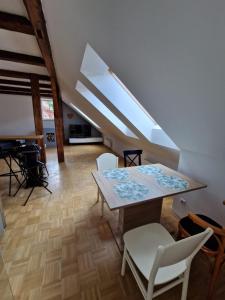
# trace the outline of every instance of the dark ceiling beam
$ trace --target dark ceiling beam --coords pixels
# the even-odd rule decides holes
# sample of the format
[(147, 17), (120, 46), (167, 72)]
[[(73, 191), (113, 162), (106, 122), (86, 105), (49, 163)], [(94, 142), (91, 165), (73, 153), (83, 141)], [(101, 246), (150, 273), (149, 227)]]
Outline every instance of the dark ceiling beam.
[[(31, 92), (31, 88), (25, 88), (12, 86), (2, 85), (0, 83), (0, 88), (1, 90), (16, 91), (27, 92)], [(47, 94), (51, 93), (51, 90), (45, 89), (40, 88), (40, 92), (43, 93), (49, 93)]]
[(46, 66), (50, 76), (56, 79), (56, 73), (53, 59), (49, 40), (44, 15), (42, 9), (41, 1), (39, 0), (26, 0), (22, 1), (24, 2), (28, 15), (29, 18), (33, 27), (36, 38)]
[[(0, 94), (4, 94), (17, 95), (32, 96), (32, 94), (30, 91), (29, 93), (27, 92), (11, 91), (5, 91), (0, 89)], [(51, 98), (52, 100), (52, 94), (44, 94), (40, 93), (41, 97), (44, 98)]]
[(0, 89), (0, 94), (4, 94), (17, 95), (31, 96), (31, 93), (15, 91), (5, 91)]
[(32, 75), (37, 75), (39, 79), (39, 80), (50, 81), (50, 77), (48, 75), (36, 74), (32, 73), (28, 73), (16, 71), (1, 69), (0, 70), (0, 76), (9, 77), (17, 78), (30, 79)]
[(0, 84), (12, 85), (21, 86), (26, 86), (30, 87), (31, 85), (30, 81), (24, 81), (12, 80), (4, 79), (0, 79)]
[[(31, 85), (30, 81), (21, 81), (15, 80), (1, 79), (0, 77), (0, 84), (7, 85), (22, 86), (20, 87), (24, 86), (31, 87)], [(46, 83), (47, 84), (43, 83), (39, 83), (39, 87), (42, 88), (51, 89), (51, 85)]]
[(43, 59), (43, 58), (35, 56), (24, 54), (13, 52), (2, 50), (0, 50), (0, 60), (12, 61), (13, 62), (21, 63), (34, 65), (41, 66), (45, 67), (45, 63)]
[(20, 32), (25, 34), (34, 35), (34, 31), (32, 26), (29, 20), (25, 17), (17, 15), (4, 12), (0, 12), (0, 28), (12, 31)]
[(16, 87), (6, 86), (0, 85), (0, 90), (3, 91), (11, 91), (18, 92), (31, 93), (31, 89), (27, 88)]

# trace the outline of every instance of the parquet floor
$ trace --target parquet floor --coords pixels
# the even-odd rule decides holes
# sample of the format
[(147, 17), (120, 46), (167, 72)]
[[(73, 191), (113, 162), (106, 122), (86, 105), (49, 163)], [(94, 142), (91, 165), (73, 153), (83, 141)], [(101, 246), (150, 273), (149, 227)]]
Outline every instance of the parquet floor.
[[(73, 300), (141, 300), (142, 297), (130, 272), (122, 279), (120, 275), (121, 257), (106, 220), (108, 211), (103, 219), (99, 218), (100, 208), (96, 202), (96, 194), (97, 190), (90, 171), (95, 169), (95, 157), (109, 150), (102, 145), (83, 145), (77, 146), (65, 147), (66, 160), (64, 164), (58, 165), (55, 150), (48, 150), (49, 188), (54, 192), (51, 196), (43, 189), (37, 188), (25, 208), (20, 205), (29, 191), (21, 190), (16, 198), (7, 196), (7, 178), (1, 178), (0, 186), (6, 214), (7, 228), (0, 240), (0, 247), (3, 254), (3, 258), (14, 296), (18, 300), (58, 300), (62, 299)], [(206, 257), (199, 253), (194, 261), (190, 281), (188, 299), (199, 300), (205, 299), (207, 283), (209, 278), (209, 265)], [(170, 200), (166, 200), (163, 209), (162, 223), (172, 232), (176, 231), (176, 218), (170, 210)], [(180, 299), (180, 287), (177, 287), (156, 299), (162, 300), (169, 299), (173, 300)], [(216, 299), (220, 300), (225, 299), (224, 277), (225, 273), (223, 271), (218, 287)], [(0, 285), (0, 299), (3, 300), (4, 285)], [(4, 167), (1, 161), (0, 168), (2, 172)]]

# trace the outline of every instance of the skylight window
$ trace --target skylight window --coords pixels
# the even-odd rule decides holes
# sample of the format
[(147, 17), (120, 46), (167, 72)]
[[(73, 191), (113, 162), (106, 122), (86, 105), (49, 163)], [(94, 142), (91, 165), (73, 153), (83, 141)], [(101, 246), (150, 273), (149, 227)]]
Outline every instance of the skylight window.
[(159, 144), (171, 148), (178, 149), (174, 142), (170, 138), (161, 128), (150, 115), (146, 110), (109, 67), (93, 49), (88, 43), (86, 46), (82, 63), (80, 70), (83, 75), (112, 103), (115, 108), (123, 114), (130, 124), (132, 124), (139, 132), (143, 136), (149, 141), (153, 143)]
[(122, 82), (110, 68), (108, 70), (111, 74), (121, 86), (129, 95), (136, 104), (138, 105), (145, 115), (146, 115), (152, 120), (155, 125), (158, 124), (155, 121), (150, 115), (147, 111), (139, 102), (135, 97), (127, 88)]
[(89, 117), (84, 113), (77, 107), (72, 103), (70, 103), (70, 106), (75, 110), (77, 110), (75, 111), (79, 113), (77, 114), (79, 114), (90, 123), (95, 127), (95, 128), (100, 129), (100, 126), (97, 124)]
[(78, 81), (76, 85), (76, 90), (92, 105), (99, 111), (115, 126), (124, 134), (127, 136), (135, 138), (137, 138), (133, 132), (115, 115), (92, 93), (84, 84), (79, 81)]
[(143, 136), (144, 135), (149, 141), (151, 137), (151, 129), (155, 126), (155, 122), (149, 115), (141, 105), (135, 98), (121, 82), (118, 78), (109, 68), (105, 63), (93, 49), (87, 44), (84, 55), (83, 61), (81, 67), (81, 73), (85, 75), (91, 82), (95, 86), (99, 89), (102, 93), (140, 132)]

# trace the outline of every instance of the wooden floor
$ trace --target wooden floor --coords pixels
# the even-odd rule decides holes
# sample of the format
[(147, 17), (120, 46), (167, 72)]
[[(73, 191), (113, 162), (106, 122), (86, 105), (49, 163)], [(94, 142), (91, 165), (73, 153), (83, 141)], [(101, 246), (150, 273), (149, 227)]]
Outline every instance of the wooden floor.
[[(7, 228), (0, 240), (0, 245), (6, 270), (9, 277), (11, 286), (15, 299), (28, 300), (56, 300), (60, 299), (75, 300), (139, 300), (143, 299), (130, 272), (122, 279), (120, 275), (121, 256), (105, 218), (100, 218), (100, 205), (95, 203), (97, 190), (90, 171), (95, 169), (95, 157), (109, 150), (99, 145), (83, 145), (77, 146), (65, 147), (66, 162), (58, 166), (55, 150), (47, 151), (49, 174), (50, 172), (49, 187), (54, 193), (50, 195), (43, 189), (37, 188), (25, 208), (21, 206), (29, 190), (21, 190), (16, 198), (7, 196), (7, 178), (1, 178), (0, 183), (6, 216)], [(200, 253), (193, 262), (188, 293), (188, 300), (201, 300), (205, 299), (209, 274), (209, 264), (207, 258)], [(176, 218), (172, 213), (170, 207), (170, 200), (166, 200), (163, 209), (162, 223), (172, 232), (176, 233)], [(173, 300), (180, 299), (180, 287), (175, 287), (170, 291), (158, 297), (159, 300), (169, 299)], [(224, 283), (225, 273), (223, 270), (215, 299), (225, 300), (225, 292)], [(4, 167), (2, 161), (0, 167), (2, 173)], [(0, 290), (0, 299), (4, 293)], [(0, 289), (4, 288), (0, 283)]]

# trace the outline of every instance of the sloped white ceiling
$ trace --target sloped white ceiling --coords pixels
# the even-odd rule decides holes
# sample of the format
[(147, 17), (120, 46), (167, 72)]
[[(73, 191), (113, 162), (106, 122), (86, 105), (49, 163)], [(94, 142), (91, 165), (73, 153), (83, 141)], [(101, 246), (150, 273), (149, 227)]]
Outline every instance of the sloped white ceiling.
[(23, 4), (23, 0), (1, 0), (0, 5), (0, 11), (5, 12), (22, 16), (28, 17), (25, 7)]
[(179, 148), (197, 152), (223, 156), (225, 152), (225, 133), (224, 129), (225, 93), (224, 77), (225, 73), (224, 59), (225, 41), (224, 37), (225, 19), (225, 2), (220, 0), (193, 0), (189, 1), (179, 0), (138, 1), (132, 0), (79, 0), (75, 1), (71, 0), (42, 0), (49, 35), (61, 88), (64, 94), (69, 91), (75, 101), (74, 87), (77, 80), (80, 76), (79, 71), (85, 46), (87, 42), (95, 49), (149, 112), (157, 122), (175, 142)]
[(0, 59), (0, 68), (2, 69), (11, 70), (30, 73), (36, 73), (46, 75), (48, 75), (47, 69), (44, 67), (36, 66), (27, 64), (11, 62), (12, 61), (1, 61)]
[(25, 34), (18, 32), (10, 31), (2, 29), (0, 29), (1, 50), (4, 50), (16, 52), (25, 54), (37, 56), (41, 56), (41, 53), (37, 43), (36, 38), (32, 35)]
[[(101, 49), (105, 49), (106, 54), (109, 44), (105, 42), (109, 37), (109, 28), (104, 25), (108, 22), (108, 14), (110, 1), (94, 0), (96, 1), (65, 1), (64, 4), (59, 1), (43, 1), (42, 4), (45, 16), (47, 28), (52, 49), (54, 61), (56, 67), (57, 75), (60, 85), (63, 100), (67, 103), (73, 102), (97, 123), (105, 133), (111, 134), (120, 139), (125, 140), (134, 140), (131, 138), (127, 138), (100, 113), (95, 109), (81, 96), (77, 92), (75, 88), (77, 80), (81, 77), (80, 73), (80, 69), (86, 44), (88, 40), (95, 45), (101, 45)], [(76, 18), (74, 13), (77, 9)]]
[(141, 1), (141, 4), (134, 1), (121, 1), (115, 0), (116, 10), (112, 35), (114, 40), (110, 57), (112, 65), (121, 77), (156, 120), (180, 148), (202, 153), (224, 157), (225, 151), (224, 141), (225, 137), (224, 125), (225, 97), (225, 62), (224, 57), (225, 43), (224, 34), (225, 22), (225, 2), (220, 0), (213, 1), (207, 0), (182, 1), (178, 0)]
[(79, 72), (87, 40), (94, 47), (100, 48), (100, 54), (103, 52), (108, 53), (109, 45), (108, 41), (110, 40), (109, 34), (108, 17), (109, 6), (111, 1), (107, 0), (104, 1), (100, 0), (88, 1), (86, 0), (70, 1), (49, 1), (42, 1), (49, 37), (52, 48), (53, 55), (62, 92), (66, 92), (70, 90), (74, 92), (76, 82), (79, 77)]

